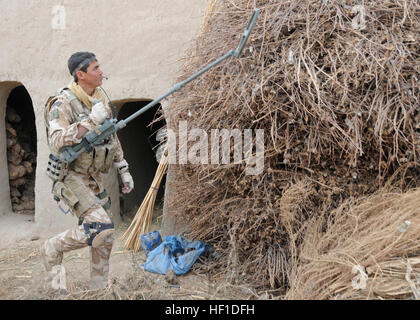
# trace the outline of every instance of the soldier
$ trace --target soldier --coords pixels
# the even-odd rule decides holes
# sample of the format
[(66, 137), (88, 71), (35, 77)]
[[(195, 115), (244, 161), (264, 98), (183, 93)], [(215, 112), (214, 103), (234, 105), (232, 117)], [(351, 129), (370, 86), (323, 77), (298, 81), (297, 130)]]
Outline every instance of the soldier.
[(97, 146), (90, 152), (85, 152), (74, 161), (68, 164), (58, 157), (61, 148), (82, 142), (84, 135), (92, 130), (97, 130), (104, 120), (112, 117), (112, 111), (106, 101), (101, 87), (103, 75), (95, 55), (89, 52), (77, 52), (68, 59), (68, 68), (74, 79), (68, 87), (60, 89), (58, 94), (47, 101), (44, 115), (47, 129), (48, 143), (51, 151), (47, 173), (53, 179), (53, 192), (55, 199), (63, 201), (78, 218), (78, 226), (48, 239), (42, 244), (40, 249), (42, 260), (47, 272), (47, 282), (50, 286), (54, 278), (54, 271), (61, 267), (64, 252), (84, 247), (89, 245), (91, 257), (90, 266), (90, 286), (94, 289), (105, 288), (108, 284), (109, 259), (114, 239), (114, 227), (110, 210), (111, 200), (103, 186), (101, 174), (107, 173), (112, 165), (116, 168), (124, 185), (122, 189), (123, 193), (128, 194), (134, 187), (133, 180), (129, 172), (127, 163), (124, 157), (121, 145), (116, 134), (111, 137), (101, 145)]

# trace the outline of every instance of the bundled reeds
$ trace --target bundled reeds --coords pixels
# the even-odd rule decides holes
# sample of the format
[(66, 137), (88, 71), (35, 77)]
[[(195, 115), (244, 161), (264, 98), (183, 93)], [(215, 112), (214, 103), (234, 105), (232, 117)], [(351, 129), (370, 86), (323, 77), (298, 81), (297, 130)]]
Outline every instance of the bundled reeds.
[[(219, 254), (208, 262), (209, 272), (226, 274), (233, 281), (245, 282), (251, 286), (285, 292), (296, 283), (294, 273), (310, 221), (337, 214), (334, 210), (348, 200), (377, 192), (393, 175), (392, 186), (402, 191), (418, 186), (420, 119), (419, 105), (420, 53), (419, 47), (420, 5), (419, 1), (375, 0), (358, 1), (330, 0), (262, 1), (233, 0), (212, 2), (206, 15), (205, 23), (179, 79), (184, 79), (235, 46), (255, 5), (261, 9), (260, 17), (241, 58), (229, 60), (214, 68), (173, 96), (170, 107), (171, 119), (168, 127), (176, 132), (179, 121), (187, 121), (189, 128), (200, 128), (209, 132), (213, 129), (264, 129), (264, 171), (258, 175), (245, 175), (246, 164), (212, 165), (191, 164), (172, 166), (175, 176), (171, 184), (174, 196), (166, 200), (178, 213), (178, 220), (188, 223), (189, 237), (210, 243)], [(390, 225), (401, 222), (396, 213), (387, 218)], [(320, 234), (326, 231), (326, 224), (320, 226)], [(389, 232), (387, 228), (375, 232)]]
[(138, 252), (141, 247), (141, 235), (149, 232), (151, 227), (156, 197), (163, 177), (166, 172), (168, 164), (167, 157), (163, 154), (161, 159), (151, 186), (148, 191), (140, 206), (135, 215), (130, 225), (120, 239), (125, 240), (124, 249), (128, 250), (132, 249), (134, 252)]

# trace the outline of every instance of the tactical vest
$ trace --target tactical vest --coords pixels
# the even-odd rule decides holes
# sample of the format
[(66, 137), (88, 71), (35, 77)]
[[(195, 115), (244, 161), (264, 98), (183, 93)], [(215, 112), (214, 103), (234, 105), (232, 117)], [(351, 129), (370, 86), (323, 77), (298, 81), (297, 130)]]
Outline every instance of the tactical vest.
[[(99, 172), (104, 173), (108, 173), (112, 164), (116, 149), (116, 143), (115, 138), (111, 137), (102, 144), (94, 147), (93, 151), (83, 153), (74, 161), (68, 165), (68, 169), (84, 174), (94, 174)], [(48, 138), (49, 121), (48, 116), (50, 108), (56, 101), (61, 94), (65, 94), (71, 107), (77, 123), (78, 122), (89, 119), (89, 110), (85, 107), (83, 105), (71, 91), (71, 90), (65, 87), (58, 90), (55, 96), (49, 98), (44, 109), (44, 117), (47, 135), (47, 142)]]

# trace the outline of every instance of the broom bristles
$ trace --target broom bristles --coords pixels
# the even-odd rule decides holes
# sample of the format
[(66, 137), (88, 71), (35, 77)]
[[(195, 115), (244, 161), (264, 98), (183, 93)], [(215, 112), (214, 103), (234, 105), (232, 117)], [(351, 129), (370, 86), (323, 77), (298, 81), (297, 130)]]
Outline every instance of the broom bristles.
[(153, 213), (154, 206), (156, 198), (157, 192), (164, 174), (165, 174), (168, 164), (166, 156), (162, 156), (161, 160), (157, 169), (153, 182), (146, 195), (130, 225), (124, 234), (122, 235), (121, 240), (126, 240), (124, 247), (126, 251), (132, 249), (137, 253), (140, 249), (140, 235), (150, 231)]

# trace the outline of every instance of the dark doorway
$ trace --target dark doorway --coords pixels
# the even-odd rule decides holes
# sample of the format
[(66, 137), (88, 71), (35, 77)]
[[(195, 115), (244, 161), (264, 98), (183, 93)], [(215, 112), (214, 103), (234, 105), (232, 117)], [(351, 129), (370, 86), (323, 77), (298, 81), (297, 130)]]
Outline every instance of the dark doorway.
[[(154, 178), (158, 165), (156, 158), (156, 153), (159, 143), (156, 139), (156, 135), (160, 129), (165, 125), (164, 119), (151, 125), (149, 124), (158, 117), (157, 111), (161, 108), (159, 103), (147, 111), (127, 124), (128, 125), (117, 133), (120, 140), (124, 153), (125, 158), (129, 164), (130, 172), (133, 178), (135, 184), (135, 188), (130, 194), (126, 195), (121, 194), (120, 199), (121, 216), (134, 216), (142, 202), (148, 191)], [(118, 120), (125, 119), (140, 109), (147, 105), (150, 101), (132, 101), (122, 105), (118, 113)], [(156, 199), (155, 206), (162, 206), (165, 182), (165, 177), (163, 177)]]
[(12, 208), (15, 213), (34, 214), (35, 206), (35, 194), (34, 190), (37, 153), (37, 139), (34, 110), (31, 98), (25, 87), (21, 85), (12, 90), (7, 100), (6, 113), (7, 156), (8, 162), (10, 192)]

